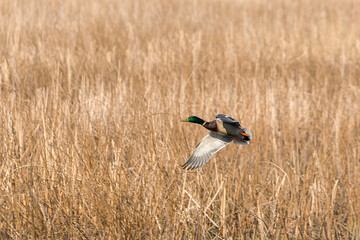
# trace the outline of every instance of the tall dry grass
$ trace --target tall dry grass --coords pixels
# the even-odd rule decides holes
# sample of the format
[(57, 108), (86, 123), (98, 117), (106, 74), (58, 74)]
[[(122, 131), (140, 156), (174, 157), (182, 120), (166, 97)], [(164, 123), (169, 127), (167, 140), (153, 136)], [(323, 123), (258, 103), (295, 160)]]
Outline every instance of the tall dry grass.
[[(360, 29), (359, 20), (359, 1), (284, 1), (155, 0), (49, 1), (2, 0), (0, 4), (0, 102), (1, 106), (0, 121), (0, 237), (18, 239), (141, 239), (146, 238), (181, 239), (336, 239), (356, 239), (360, 237)], [(229, 114), (254, 133), (255, 138), (249, 146), (230, 145), (218, 153), (201, 169), (187, 172), (180, 168), (207, 131), (197, 125), (180, 123), (180, 119), (194, 114), (211, 121), (219, 113)]]

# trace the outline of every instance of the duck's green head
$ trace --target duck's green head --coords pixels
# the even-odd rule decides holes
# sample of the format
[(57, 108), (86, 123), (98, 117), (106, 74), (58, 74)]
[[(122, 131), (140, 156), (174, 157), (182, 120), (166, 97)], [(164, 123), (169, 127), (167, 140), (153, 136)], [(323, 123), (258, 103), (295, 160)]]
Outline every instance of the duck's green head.
[(198, 117), (194, 116), (191, 116), (186, 119), (182, 120), (182, 122), (189, 122), (196, 123), (202, 125), (206, 122), (202, 119)]

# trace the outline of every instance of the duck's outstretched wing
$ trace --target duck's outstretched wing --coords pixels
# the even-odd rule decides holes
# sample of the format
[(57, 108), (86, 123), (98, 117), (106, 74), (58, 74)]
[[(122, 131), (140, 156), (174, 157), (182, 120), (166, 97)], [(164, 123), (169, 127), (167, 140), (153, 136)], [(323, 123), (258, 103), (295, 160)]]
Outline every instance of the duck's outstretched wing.
[(231, 124), (238, 127), (241, 127), (240, 123), (236, 120), (233, 118), (223, 114), (219, 114), (215, 117), (218, 119), (219, 119), (225, 123)]
[(224, 136), (216, 133), (214, 132), (210, 132), (209, 134), (205, 136), (202, 140), (197, 146), (193, 153), (184, 165), (181, 166), (185, 169), (190, 170), (191, 170), (199, 167), (205, 164), (212, 156), (215, 153), (224, 147), (228, 144), (233, 140), (233, 138)]

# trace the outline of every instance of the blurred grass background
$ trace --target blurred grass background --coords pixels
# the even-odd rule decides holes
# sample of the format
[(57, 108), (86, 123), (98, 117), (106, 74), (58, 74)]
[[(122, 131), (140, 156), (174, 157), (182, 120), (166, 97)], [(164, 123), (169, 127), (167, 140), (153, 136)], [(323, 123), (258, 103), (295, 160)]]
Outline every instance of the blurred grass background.
[[(25, 239), (180, 239), (359, 239), (360, 201), (360, 27), (359, 23), (360, 5), (358, 1), (282, 0), (269, 1), (165, 0), (101, 0), (88, 1), (2, 0), (0, 4), (0, 141), (0, 238)], [(203, 167), (195, 171), (185, 171), (180, 168), (207, 131), (197, 125), (180, 123), (180, 119), (194, 115), (211, 121), (219, 112), (233, 117), (253, 132), (255, 139), (247, 146), (231, 145), (219, 152)]]

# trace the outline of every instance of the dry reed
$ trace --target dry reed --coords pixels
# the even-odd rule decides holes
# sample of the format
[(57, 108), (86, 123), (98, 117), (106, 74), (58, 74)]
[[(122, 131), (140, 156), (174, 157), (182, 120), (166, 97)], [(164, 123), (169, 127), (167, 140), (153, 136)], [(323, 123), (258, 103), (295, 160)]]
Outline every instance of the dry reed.
[[(0, 105), (0, 158), (0, 237), (18, 239), (141, 239), (145, 238), (190, 239), (336, 239), (360, 238), (360, 48), (359, 1), (331, 1), (199, 0), (172, 1), (164, 0), (98, 0), (90, 1), (2, 0), (0, 4)], [(180, 168), (207, 131), (197, 125), (180, 123), (180, 119), (194, 114), (211, 121), (217, 113), (229, 114), (253, 131), (255, 138), (249, 146), (230, 145), (219, 152), (201, 169), (187, 172)]]

